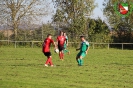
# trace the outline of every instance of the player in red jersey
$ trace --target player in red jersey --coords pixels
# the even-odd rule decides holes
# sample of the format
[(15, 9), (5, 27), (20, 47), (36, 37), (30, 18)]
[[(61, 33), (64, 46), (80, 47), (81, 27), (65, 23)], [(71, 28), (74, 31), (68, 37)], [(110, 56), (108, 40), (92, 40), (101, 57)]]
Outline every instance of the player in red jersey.
[(50, 48), (51, 42), (55, 47), (56, 49), (56, 44), (55, 43), (52, 39), (52, 38), (51, 34), (48, 34), (46, 39), (45, 39), (43, 43), (42, 52), (43, 52), (46, 57), (47, 55), (47, 60), (45, 64), (45, 65), (47, 68), (49, 63), (51, 65), (49, 66), (53, 66), (51, 52), (50, 53)]
[(64, 32), (60, 31), (60, 34), (57, 38), (58, 47), (59, 51), (59, 56), (62, 61), (64, 58), (63, 49), (64, 51), (64, 44), (66, 39), (63, 35), (63, 33)]

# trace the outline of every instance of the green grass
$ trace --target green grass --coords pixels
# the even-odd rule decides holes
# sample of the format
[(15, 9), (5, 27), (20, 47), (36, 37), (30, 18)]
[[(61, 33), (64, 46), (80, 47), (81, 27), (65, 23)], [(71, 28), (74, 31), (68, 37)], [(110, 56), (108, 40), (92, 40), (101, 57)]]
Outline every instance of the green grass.
[(71, 53), (70, 55), (65, 54), (65, 59), (64, 61), (60, 61), (57, 53), (52, 52), (53, 59), (53, 63), (57, 66), (55, 67), (44, 67), (44, 64), (46, 60), (46, 58), (41, 51), (41, 48), (0, 48), (0, 88), (132, 88), (133, 86), (133, 51), (131, 50), (123, 50), (109, 49), (111, 50), (103, 49), (91, 49), (88, 53), (88, 54), (84, 59), (84, 66), (78, 66), (75, 60), (75, 57), (78, 52), (73, 48), (70, 49)]

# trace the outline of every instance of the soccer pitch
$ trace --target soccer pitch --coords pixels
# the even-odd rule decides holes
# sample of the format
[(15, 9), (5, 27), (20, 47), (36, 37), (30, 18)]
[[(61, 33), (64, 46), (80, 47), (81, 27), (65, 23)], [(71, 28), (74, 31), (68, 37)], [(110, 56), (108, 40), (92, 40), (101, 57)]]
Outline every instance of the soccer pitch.
[(109, 49), (111, 50), (103, 49), (90, 49), (87, 56), (84, 59), (84, 65), (79, 67), (75, 59), (76, 55), (78, 52), (73, 48), (69, 48), (70, 52), (71, 51), (70, 55), (65, 54), (65, 59), (64, 61), (60, 61), (58, 55), (59, 54), (54, 53), (54, 50), (52, 50), (52, 55), (53, 59), (52, 60), (56, 67), (44, 67), (44, 63), (46, 60), (46, 58), (41, 51), (41, 48), (0, 48), (0, 88), (133, 88), (133, 51), (131, 50), (125, 50)]

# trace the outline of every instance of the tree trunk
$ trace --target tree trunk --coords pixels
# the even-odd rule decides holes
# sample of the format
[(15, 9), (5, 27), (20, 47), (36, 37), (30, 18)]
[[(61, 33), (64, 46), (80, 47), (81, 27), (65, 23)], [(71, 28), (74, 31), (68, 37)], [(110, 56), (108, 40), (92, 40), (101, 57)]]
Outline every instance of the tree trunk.
[(14, 38), (16, 42), (17, 39), (17, 28), (14, 28)]

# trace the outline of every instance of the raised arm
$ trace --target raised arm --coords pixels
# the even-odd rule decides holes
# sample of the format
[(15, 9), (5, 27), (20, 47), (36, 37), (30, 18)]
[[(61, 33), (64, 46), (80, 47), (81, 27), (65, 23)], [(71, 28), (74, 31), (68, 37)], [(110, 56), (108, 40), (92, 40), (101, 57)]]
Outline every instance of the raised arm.
[(53, 44), (55, 48), (56, 50), (57, 48), (57, 46), (55, 42), (53, 42)]

